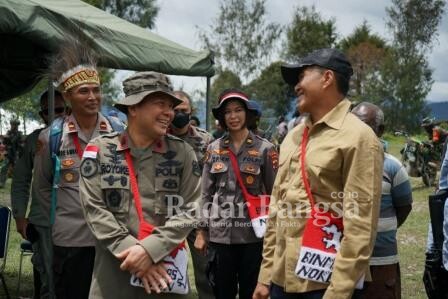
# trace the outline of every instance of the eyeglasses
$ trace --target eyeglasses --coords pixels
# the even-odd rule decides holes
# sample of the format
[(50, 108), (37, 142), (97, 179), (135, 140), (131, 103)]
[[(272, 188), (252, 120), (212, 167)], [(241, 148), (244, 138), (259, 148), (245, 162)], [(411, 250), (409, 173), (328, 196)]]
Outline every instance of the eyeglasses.
[[(64, 113), (66, 108), (64, 107), (58, 107), (54, 109), (55, 114), (59, 114)], [(46, 110), (42, 110), (39, 112), (46, 116), (50, 113), (49, 112), (48, 109), (44, 109)]]

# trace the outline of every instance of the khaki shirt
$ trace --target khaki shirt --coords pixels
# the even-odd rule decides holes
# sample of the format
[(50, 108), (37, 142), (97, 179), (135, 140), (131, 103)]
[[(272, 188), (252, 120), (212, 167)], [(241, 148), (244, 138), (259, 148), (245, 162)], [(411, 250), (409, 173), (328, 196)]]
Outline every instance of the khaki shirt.
[[(57, 202), (55, 220), (52, 230), (53, 243), (58, 246), (69, 247), (79, 247), (94, 246), (95, 242), (93, 236), (87, 226), (82, 211), (79, 196), (79, 168), (81, 161), (76, 151), (75, 145), (73, 141), (73, 134), (78, 134), (79, 141), (82, 149), (84, 149), (90, 139), (82, 133), (73, 114), (65, 117), (64, 119), (59, 156), (61, 163), (60, 180), (57, 191)], [(49, 223), (53, 174), (54, 170), (49, 146), (50, 126), (42, 131), (39, 136), (34, 164), (33, 183), (33, 188), (35, 191), (47, 223)], [(106, 118), (99, 113), (98, 118), (97, 125), (93, 132), (91, 138), (112, 132), (112, 128)]]
[[(359, 278), (368, 272), (368, 264), (375, 240), (381, 194), (383, 158), (382, 146), (372, 130), (349, 111), (350, 104), (349, 100), (343, 100), (320, 120), (313, 125), (309, 120), (293, 129), (286, 137), (280, 148), (279, 169), (272, 196), (268, 226), (264, 241), (263, 259), (259, 276), (259, 282), (266, 284), (274, 283), (285, 288), (285, 292), (304, 292), (327, 288), (324, 299), (350, 298)], [(309, 127), (309, 138), (306, 154), (306, 168), (313, 196), (316, 202), (331, 203), (332, 211), (343, 215), (344, 233), (334, 266), (330, 285), (318, 283), (298, 278), (294, 272), (298, 260), (306, 218), (310, 211), (309, 200), (302, 181), (300, 157), (301, 157), (300, 144), (305, 125)], [(293, 207), (293, 214), (287, 214), (288, 206)]]
[(186, 134), (181, 136), (175, 136), (183, 140), (193, 147), (195, 153), (200, 166), (201, 172), (202, 172), (204, 162), (203, 159), (208, 146), (214, 139), (212, 135), (206, 131), (200, 128), (190, 125), (188, 130)]
[[(253, 195), (271, 194), (278, 166), (278, 155), (273, 144), (251, 132), (237, 154), (230, 141), (228, 134), (210, 144), (207, 151), (202, 176), (202, 204), (208, 212), (204, 214), (203, 222), (207, 224), (209, 232), (209, 240), (216, 243), (227, 244), (245, 244), (263, 241), (257, 238), (253, 230), (246, 205), (242, 211), (241, 217), (237, 218), (245, 202), (232, 167), (228, 152), (230, 148), (237, 157), (242, 178), (249, 193)], [(237, 217), (232, 217), (233, 212)]]
[[(127, 132), (121, 134), (115, 133), (92, 140), (91, 144), (99, 149), (96, 159), (84, 158), (81, 168), (80, 194), (86, 221), (97, 241), (95, 263), (92, 284), (89, 298), (144, 298), (148, 297), (143, 288), (133, 287), (129, 284), (131, 276), (129, 272), (120, 270), (120, 262), (114, 255), (136, 244), (141, 244), (156, 263), (160, 261), (182, 242), (198, 222), (195, 212), (199, 205), (200, 191), (200, 171), (193, 149), (185, 142), (173, 136), (167, 135), (144, 151), (136, 149), (128, 137)], [(139, 222), (131, 188), (128, 167), (124, 153), (130, 149), (139, 189), (144, 219), (156, 227), (151, 235), (141, 240), (137, 240)], [(178, 207), (174, 210), (169, 207), (171, 202)]]
[(30, 196), (30, 188), (31, 190), (31, 202), (28, 217), (30, 223), (42, 226), (48, 226), (45, 216), (42, 215), (42, 212), (34, 191), (31, 187), (33, 170), (33, 163), (36, 150), (37, 141), (40, 133), (43, 129), (37, 129), (26, 137), (22, 155), (18, 160), (15, 165), (13, 173), (13, 177), (11, 187), (11, 201), (14, 218), (25, 218), (27, 212)]

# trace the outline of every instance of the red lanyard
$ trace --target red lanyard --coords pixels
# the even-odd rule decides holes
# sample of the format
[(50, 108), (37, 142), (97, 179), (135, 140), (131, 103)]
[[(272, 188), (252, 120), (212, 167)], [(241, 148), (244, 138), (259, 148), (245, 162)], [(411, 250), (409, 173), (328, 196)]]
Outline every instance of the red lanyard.
[(132, 158), (130, 154), (130, 150), (128, 148), (125, 152), (125, 155), (126, 161), (128, 165), (129, 173), (131, 186), (131, 190), (133, 194), (135, 204), (140, 223), (143, 223), (144, 221), (141, 202), (140, 193), (139, 194), (138, 183), (136, 178), (135, 171), (133, 165)]
[(311, 188), (309, 182), (305, 166), (306, 156), (306, 148), (308, 141), (308, 131), (309, 131), (307, 126), (306, 125), (302, 136), (301, 145), (301, 170), (302, 178), (309, 200), (312, 208), (313, 207), (314, 207), (315, 202), (313, 196), (311, 192)]
[(79, 133), (76, 132), (72, 133), (73, 138), (73, 142), (75, 146), (77, 155), (78, 155), (81, 160), (84, 152), (82, 148), (81, 147), (79, 140), (78, 134)]

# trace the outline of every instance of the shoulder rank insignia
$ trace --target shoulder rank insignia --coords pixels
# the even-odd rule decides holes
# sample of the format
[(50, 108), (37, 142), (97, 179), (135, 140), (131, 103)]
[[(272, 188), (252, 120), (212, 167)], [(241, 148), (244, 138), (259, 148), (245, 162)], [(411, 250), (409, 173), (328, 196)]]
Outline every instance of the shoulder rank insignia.
[(107, 125), (105, 121), (102, 121), (99, 126), (100, 130), (107, 130)]
[(71, 131), (75, 131), (76, 129), (76, 127), (74, 123), (73, 122), (69, 122), (68, 125), (68, 129), (71, 133)]

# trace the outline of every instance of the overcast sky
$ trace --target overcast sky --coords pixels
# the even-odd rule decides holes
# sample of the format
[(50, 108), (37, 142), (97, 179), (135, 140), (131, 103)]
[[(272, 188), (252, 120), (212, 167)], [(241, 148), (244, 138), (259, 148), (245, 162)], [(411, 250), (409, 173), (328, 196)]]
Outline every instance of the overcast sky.
[[(286, 25), (291, 21), (294, 7), (298, 5), (315, 5), (317, 11), (326, 19), (334, 17), (336, 21), (336, 27), (339, 34), (344, 37), (353, 32), (354, 28), (366, 20), (370, 24), (372, 31), (389, 40), (391, 35), (387, 32), (385, 24), (386, 13), (385, 8), (390, 5), (390, 1), (384, 0), (367, 1), (355, 0), (321, 0), (317, 1), (307, 0), (267, 0), (267, 17), (271, 21)], [(219, 0), (158, 0), (160, 10), (156, 20), (155, 33), (178, 43), (196, 50), (201, 49), (197, 33), (197, 28), (208, 28), (218, 14), (219, 8)], [(446, 12), (439, 28), (439, 39), (430, 55), (430, 65), (434, 69), (433, 78), (435, 82), (427, 99), (431, 101), (448, 101), (448, 17)], [(178, 77), (172, 76), (176, 88), (182, 87), (187, 91), (191, 92), (195, 89), (205, 89), (205, 79), (198, 78)]]

